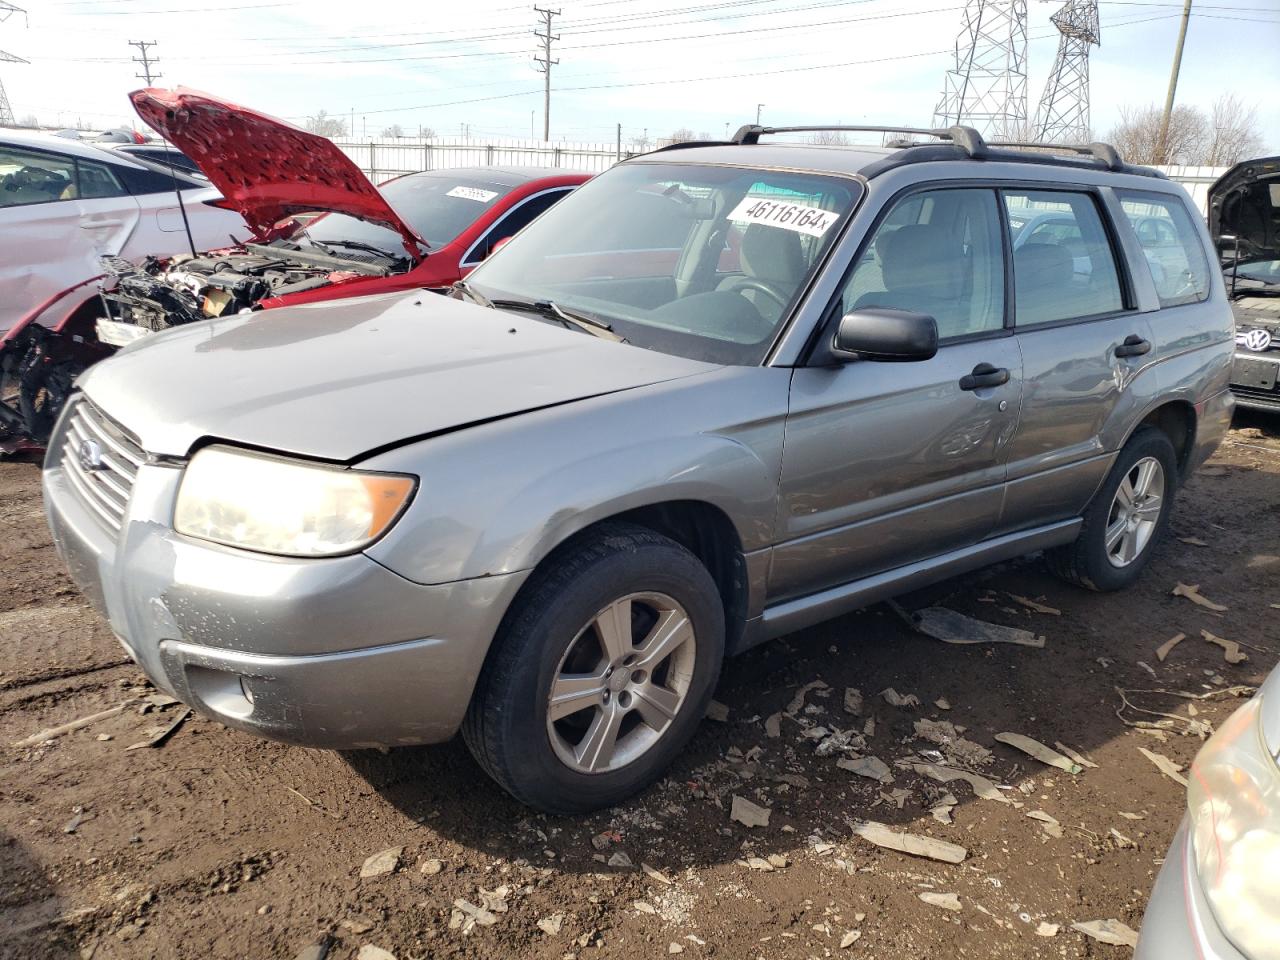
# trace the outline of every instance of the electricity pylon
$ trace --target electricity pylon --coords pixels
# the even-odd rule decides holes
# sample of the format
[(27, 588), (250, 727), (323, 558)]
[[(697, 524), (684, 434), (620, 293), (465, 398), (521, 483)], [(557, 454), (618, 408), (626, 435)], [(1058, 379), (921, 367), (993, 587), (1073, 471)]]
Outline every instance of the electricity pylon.
[(956, 45), (954, 66), (946, 73), (943, 92), (934, 115), (935, 125), (944, 127), (956, 124), (973, 126), (986, 136), (1017, 139), (1025, 136), (1027, 125), (1027, 23), (1026, 0), (967, 0)]
[(1082, 143), (1090, 139), (1090, 102), (1089, 63), (1090, 47), (1100, 44), (1100, 27), (1097, 0), (1069, 0), (1051, 19), (1061, 34), (1053, 68), (1047, 80), (1035, 115), (1034, 130), (1037, 139), (1044, 142)]
[[(2, 80), (0, 80), (0, 125), (14, 125), (15, 119), (9, 101), (5, 92)], [(10, 3), (5, 0), (0, 0), (0, 22), (4, 22), (14, 13), (25, 13), (25, 10)], [(13, 54), (0, 51), (0, 62), (19, 63), (27, 63), (29, 62)]]

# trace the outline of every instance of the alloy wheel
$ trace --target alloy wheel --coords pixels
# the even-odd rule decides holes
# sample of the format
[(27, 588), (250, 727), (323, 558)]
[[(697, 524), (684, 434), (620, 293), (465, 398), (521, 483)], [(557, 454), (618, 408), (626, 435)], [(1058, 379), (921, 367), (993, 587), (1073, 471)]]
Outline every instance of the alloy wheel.
[(1108, 517), (1104, 540), (1106, 553), (1110, 563), (1117, 568), (1127, 567), (1140, 557), (1152, 539), (1161, 515), (1166, 488), (1165, 472), (1160, 462), (1155, 457), (1144, 457), (1136, 462), (1126, 473), (1117, 489)]
[(558, 665), (546, 701), (546, 726), (553, 749), (560, 760), (576, 772), (594, 774), (612, 771), (630, 764), (661, 740), (687, 699), (694, 673), (697, 641), (691, 619), (678, 601), (663, 593), (633, 593), (616, 600), (598, 612), (573, 639)]

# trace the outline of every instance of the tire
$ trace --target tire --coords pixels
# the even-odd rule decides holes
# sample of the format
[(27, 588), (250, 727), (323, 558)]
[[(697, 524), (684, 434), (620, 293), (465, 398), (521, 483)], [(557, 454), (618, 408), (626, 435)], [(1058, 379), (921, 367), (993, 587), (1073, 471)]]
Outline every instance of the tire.
[[(462, 727), (463, 738), (478, 763), (497, 783), (522, 803), (551, 814), (578, 814), (617, 804), (657, 780), (692, 736), (705, 713), (720, 672), (724, 646), (723, 602), (708, 571), (693, 554), (673, 541), (639, 526), (609, 523), (572, 541), (535, 573), (507, 613), (482, 670)], [(646, 641), (658, 635), (673, 637), (663, 658), (645, 659)], [(553, 680), (565, 701), (550, 718)], [(604, 746), (611, 720), (620, 717), (612, 729), (619, 731), (608, 755)]]
[[(1156, 545), (1165, 533), (1169, 525), (1178, 478), (1176, 454), (1167, 435), (1155, 427), (1143, 427), (1136, 432), (1121, 450), (1112, 469), (1084, 513), (1083, 524), (1077, 539), (1071, 544), (1048, 551), (1046, 557), (1050, 570), (1064, 580), (1095, 591), (1108, 592), (1126, 588), (1136, 581), (1147, 565)], [(1138, 512), (1117, 501), (1117, 495), (1126, 480), (1130, 490), (1140, 487), (1146, 470), (1151, 470), (1151, 493), (1158, 483), (1161, 489), (1158, 508), (1146, 501)], [(1139, 528), (1130, 530), (1134, 539), (1126, 541), (1123, 530), (1120, 542), (1108, 543), (1108, 535), (1116, 531), (1123, 514), (1132, 516)]]

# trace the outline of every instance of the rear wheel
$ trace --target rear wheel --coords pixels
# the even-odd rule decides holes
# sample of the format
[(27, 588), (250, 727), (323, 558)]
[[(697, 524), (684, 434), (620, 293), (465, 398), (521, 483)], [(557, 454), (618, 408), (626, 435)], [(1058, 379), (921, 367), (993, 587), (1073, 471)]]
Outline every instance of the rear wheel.
[(1085, 512), (1083, 526), (1075, 543), (1053, 550), (1047, 556), (1050, 568), (1061, 577), (1091, 590), (1110, 591), (1126, 588), (1136, 580), (1149, 561), (1153, 548), (1168, 526), (1176, 484), (1177, 468), (1175, 451), (1166, 434), (1153, 427), (1139, 429), (1121, 451), (1112, 470)]
[(658, 778), (691, 737), (704, 713), (720, 671), (724, 631), (723, 608), (713, 580), (697, 558), (675, 542), (638, 526), (610, 525), (583, 537), (538, 571), (508, 614), (481, 675), (463, 727), (464, 740), (482, 767), (515, 798), (549, 813), (579, 813), (618, 803)]

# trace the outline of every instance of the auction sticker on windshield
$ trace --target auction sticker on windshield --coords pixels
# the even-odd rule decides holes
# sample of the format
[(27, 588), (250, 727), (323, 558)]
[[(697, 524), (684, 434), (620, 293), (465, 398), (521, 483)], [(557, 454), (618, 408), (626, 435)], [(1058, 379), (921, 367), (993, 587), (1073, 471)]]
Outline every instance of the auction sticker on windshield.
[(821, 238), (839, 217), (838, 212), (804, 204), (747, 197), (741, 201), (727, 217), (732, 222), (772, 226)]
[(484, 203), (489, 202), (499, 194), (495, 191), (490, 191), (475, 187), (461, 186), (456, 186), (448, 191), (446, 195), (452, 197), (462, 198)]

